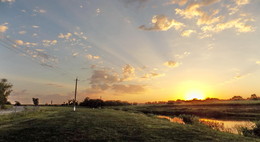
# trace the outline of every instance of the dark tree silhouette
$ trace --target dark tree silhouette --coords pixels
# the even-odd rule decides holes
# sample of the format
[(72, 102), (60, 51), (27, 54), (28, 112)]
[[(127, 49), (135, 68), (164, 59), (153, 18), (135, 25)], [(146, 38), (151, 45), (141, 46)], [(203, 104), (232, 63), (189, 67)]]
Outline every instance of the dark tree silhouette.
[(250, 98), (252, 100), (258, 100), (258, 98), (256, 94), (252, 94)]
[(10, 94), (12, 91), (12, 89), (11, 89), (13, 85), (9, 83), (8, 83), (7, 79), (1, 79), (0, 84), (0, 104), (1, 108), (4, 108), (4, 106), (7, 102), (7, 98)]
[(21, 106), (21, 103), (19, 101), (15, 101), (15, 104), (13, 105), (17, 106)]
[(39, 99), (37, 98), (32, 98), (34, 105), (37, 106), (39, 105)]
[(242, 100), (244, 99), (240, 96), (234, 96), (229, 100)]

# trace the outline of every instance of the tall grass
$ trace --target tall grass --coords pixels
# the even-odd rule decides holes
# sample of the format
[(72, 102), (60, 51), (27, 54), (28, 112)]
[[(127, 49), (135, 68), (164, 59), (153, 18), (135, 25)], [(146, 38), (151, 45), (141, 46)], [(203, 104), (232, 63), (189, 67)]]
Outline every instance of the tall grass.
[(255, 124), (255, 125), (252, 129), (245, 127), (241, 127), (238, 129), (240, 133), (241, 134), (245, 136), (252, 137), (256, 137), (260, 138), (260, 121), (256, 121)]

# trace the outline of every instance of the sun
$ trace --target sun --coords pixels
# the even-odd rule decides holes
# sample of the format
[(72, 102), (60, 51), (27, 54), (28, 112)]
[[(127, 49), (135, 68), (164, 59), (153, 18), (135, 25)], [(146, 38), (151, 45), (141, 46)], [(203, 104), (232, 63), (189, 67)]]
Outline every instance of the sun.
[(185, 94), (185, 100), (199, 99), (200, 100), (205, 99), (205, 95), (203, 91), (195, 89), (191, 90), (188, 90)]

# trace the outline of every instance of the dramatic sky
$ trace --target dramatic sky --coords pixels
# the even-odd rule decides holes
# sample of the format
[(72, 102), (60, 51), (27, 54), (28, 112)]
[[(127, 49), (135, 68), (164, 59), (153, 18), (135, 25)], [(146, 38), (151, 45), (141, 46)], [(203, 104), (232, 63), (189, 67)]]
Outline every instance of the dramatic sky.
[(163, 101), (181, 99), (191, 99), (189, 94), (204, 94), (204, 97), (215, 97), (225, 99), (230, 98), (235, 95), (240, 95), (246, 98), (253, 94), (260, 95), (260, 30), (260, 0), (254, 0), (72, 0), (0, 0), (0, 78), (5, 78), (14, 85), (12, 94), (8, 97), (11, 102), (18, 101), (22, 103), (32, 103), (32, 97), (38, 97), (41, 103), (61, 103), (73, 98), (75, 78), (79, 77), (78, 97), (80, 101), (87, 97), (108, 100), (123, 100), (132, 102)]

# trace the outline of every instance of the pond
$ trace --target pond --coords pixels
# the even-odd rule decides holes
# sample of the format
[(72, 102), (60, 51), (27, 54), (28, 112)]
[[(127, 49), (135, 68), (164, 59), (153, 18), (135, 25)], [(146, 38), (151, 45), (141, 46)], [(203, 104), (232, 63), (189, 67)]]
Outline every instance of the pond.
[[(251, 129), (256, 125), (253, 122), (249, 121), (243, 121), (225, 120), (209, 119), (207, 118), (200, 118), (199, 121), (204, 124), (212, 128), (220, 131), (227, 132), (235, 134), (239, 134), (239, 131), (238, 131), (240, 127), (246, 127), (250, 129)], [(160, 115), (159, 114), (158, 118), (167, 119), (171, 122), (183, 124), (185, 124), (181, 118), (177, 117), (172, 117)]]

